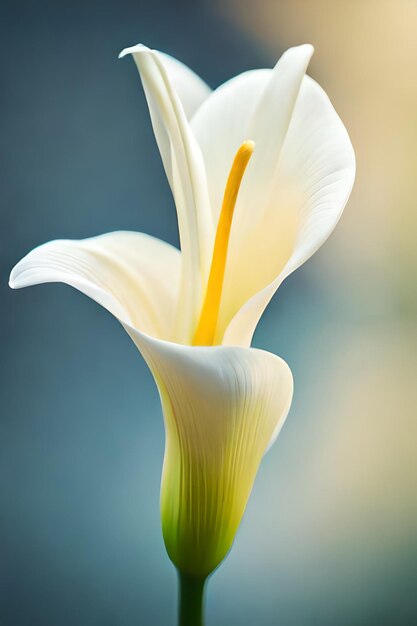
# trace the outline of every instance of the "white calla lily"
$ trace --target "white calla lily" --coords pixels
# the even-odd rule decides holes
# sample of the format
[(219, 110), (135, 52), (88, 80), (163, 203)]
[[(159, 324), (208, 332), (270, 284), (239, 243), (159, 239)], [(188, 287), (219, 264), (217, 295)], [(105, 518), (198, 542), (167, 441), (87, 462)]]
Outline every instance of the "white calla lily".
[(319, 248), (337, 223), (352, 187), (355, 169), (354, 153), (346, 131), (323, 90), (305, 74), (313, 47), (303, 46), (287, 50), (274, 69), (245, 72), (212, 92), (205, 83), (182, 63), (141, 45), (123, 51), (120, 56), (132, 54), (141, 75), (156, 138), (177, 208), (181, 250), (141, 233), (118, 232), (79, 241), (53, 241), (36, 248), (14, 267), (10, 279), (10, 287), (17, 288), (44, 282), (60, 281), (75, 287), (101, 304), (119, 319), (144, 356), (154, 376), (160, 392), (166, 427), (166, 446), (161, 496), (163, 530), (168, 553), (178, 568), (187, 576), (204, 578), (221, 562), (231, 545), (251, 491), (260, 460), (276, 436), (288, 412), (292, 396), (292, 373), (279, 357), (249, 347), (258, 319), (280, 283)]
[(191, 347), (153, 339), (131, 328), (126, 328), (151, 368), (159, 389), (165, 420), (166, 444), (161, 491), (161, 510), (163, 531), (166, 548), (172, 561), (183, 574), (204, 579), (220, 564), (230, 548), (246, 506), (259, 465), (266, 450), (278, 434), (286, 418), (292, 400), (293, 382), (290, 369), (282, 359), (270, 353), (254, 349), (221, 346), (213, 347)]

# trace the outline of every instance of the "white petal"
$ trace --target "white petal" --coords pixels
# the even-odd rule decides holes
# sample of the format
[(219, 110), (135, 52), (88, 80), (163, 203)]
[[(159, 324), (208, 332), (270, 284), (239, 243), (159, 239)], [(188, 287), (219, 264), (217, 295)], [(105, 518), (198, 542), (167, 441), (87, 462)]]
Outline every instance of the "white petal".
[(308, 64), (313, 53), (313, 47), (307, 44), (288, 49), (278, 61), (251, 117), (247, 134), (255, 143), (255, 153), (245, 180), (245, 186), (242, 190), (241, 200), (242, 206), (241, 213), (246, 216), (247, 226), (251, 228), (255, 214), (255, 220), (264, 210), (269, 197), (281, 152), (294, 110), (297, 98)]
[(262, 92), (271, 76), (272, 70), (268, 69), (262, 69), (245, 72), (231, 79), (217, 88), (201, 106), (191, 121), (191, 126), (203, 154), (206, 169), (211, 208), (215, 224), (217, 224), (226, 182), (235, 154), (244, 141), (251, 138), (247, 135), (251, 118)]
[(192, 117), (200, 106), (207, 98), (210, 94), (212, 90), (200, 77), (187, 66), (173, 57), (165, 53), (159, 52), (166, 68), (169, 79), (182, 104), (187, 120)]
[(341, 215), (350, 193), (355, 178), (355, 156), (347, 131), (322, 88), (307, 76), (303, 82), (282, 152), (264, 223), (264, 229), (259, 232), (259, 251), (266, 257), (265, 266), (273, 267), (273, 260), (282, 249), (285, 253), (279, 260), (274, 279), (269, 282), (244, 305), (231, 322), (224, 336), (224, 344), (249, 345), (258, 321), (269, 301), (283, 280), (303, 263), (323, 244), (334, 228)]
[(11, 273), (10, 286), (14, 289), (47, 282), (63, 282), (81, 291), (106, 308), (121, 321), (131, 325), (153, 336), (174, 340), (173, 327), (173, 313), (176, 309), (178, 300), (181, 266), (181, 255), (177, 249), (162, 241), (142, 233), (128, 232), (115, 232), (83, 240), (57, 240), (49, 242), (34, 249), (15, 266)]
[(158, 385), (163, 407), (166, 429), (166, 445), (161, 496), (161, 511), (165, 543), (171, 559), (182, 572), (197, 576), (205, 576), (219, 564), (230, 548), (246, 506), (260, 462), (271, 441), (278, 434), (290, 407), (293, 389), (292, 375), (286, 363), (273, 354), (253, 349), (218, 347), (190, 347), (153, 340), (127, 328), (147, 361)]
[(214, 92), (202, 105), (192, 120), (192, 127), (201, 146), (206, 165), (211, 202), (216, 223), (227, 176), (235, 152), (244, 140), (249, 139), (255, 141), (255, 150), (244, 177), (237, 201), (231, 232), (219, 319), (215, 339), (217, 343), (221, 342), (229, 322), (250, 297), (262, 289), (277, 276), (291, 254), (297, 225), (297, 212), (288, 210), (288, 198), (283, 198), (282, 206), (276, 207), (273, 213), (268, 211), (281, 155), (307, 65), (313, 51), (312, 45), (305, 45), (288, 50), (280, 59), (273, 70), (260, 70), (245, 73), (230, 81)]
[(174, 197), (177, 210), (183, 263), (181, 298), (183, 304), (181, 314), (178, 319), (179, 331), (184, 341), (190, 340), (193, 327), (196, 323), (203, 295), (203, 285), (208, 275), (213, 237), (213, 225), (211, 217), (204, 164), (200, 150), (191, 131), (180, 100), (171, 82), (162, 55), (141, 45), (123, 51), (120, 56), (132, 54), (139, 70), (148, 104), (155, 135), (167, 175)]
[(242, 184), (236, 209), (236, 221), (240, 230), (243, 226), (250, 227), (252, 214), (258, 215), (263, 209), (269, 194), (280, 153), (288, 128), (302, 80), (313, 51), (311, 45), (303, 45), (287, 50), (282, 56), (273, 70), (257, 70), (244, 73), (229, 81), (211, 94), (192, 119), (192, 127), (203, 154), (206, 167), (210, 196), (215, 217), (220, 209), (225, 183), (235, 152), (244, 141), (249, 139), (255, 141), (255, 151)]

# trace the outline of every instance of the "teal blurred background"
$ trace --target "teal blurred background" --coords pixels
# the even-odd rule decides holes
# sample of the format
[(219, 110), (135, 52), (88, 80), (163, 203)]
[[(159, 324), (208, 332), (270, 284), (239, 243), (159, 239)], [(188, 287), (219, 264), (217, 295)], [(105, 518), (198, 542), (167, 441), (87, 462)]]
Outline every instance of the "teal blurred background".
[(253, 344), (284, 356), (294, 372), (296, 390), (292, 410), (279, 440), (265, 459), (232, 552), (209, 584), (207, 623), (270, 626), (407, 626), (417, 623), (416, 339), (417, 55), (417, 3), (412, 0), (365, 0), (358, 2), (319, 0), (126, 1), (18, 2), (3, 0), (0, 9), (1, 116), (0, 217), (0, 625), (5, 626), (97, 626), (174, 625), (177, 579), (163, 548), (158, 506), (164, 434), (157, 392), (146, 366), (125, 333), (108, 313), (74, 290), (60, 285), (45, 285), (12, 293), (6, 285), (10, 268), (31, 248), (51, 238), (78, 238), (118, 229), (142, 230), (177, 244), (175, 211), (155, 143), (134, 63), (116, 60), (119, 50), (140, 41), (179, 57), (215, 87), (234, 74), (253, 67), (272, 66), (286, 47), (310, 41), (317, 48), (309, 73), (323, 85), (348, 128), (357, 154), (358, 174), (352, 197), (334, 234), (316, 256), (284, 283), (262, 319)]

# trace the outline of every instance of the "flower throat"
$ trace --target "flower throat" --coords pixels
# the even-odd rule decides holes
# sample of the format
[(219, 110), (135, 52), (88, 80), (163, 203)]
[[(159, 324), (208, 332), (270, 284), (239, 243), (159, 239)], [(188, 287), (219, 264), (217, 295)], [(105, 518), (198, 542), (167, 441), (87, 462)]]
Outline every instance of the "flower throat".
[(254, 149), (255, 142), (248, 140), (241, 145), (236, 154), (227, 180), (214, 244), (213, 253), (205, 297), (197, 327), (192, 343), (193, 345), (208, 346), (213, 345), (216, 331), (225, 272), (228, 248), (234, 211), (243, 176)]

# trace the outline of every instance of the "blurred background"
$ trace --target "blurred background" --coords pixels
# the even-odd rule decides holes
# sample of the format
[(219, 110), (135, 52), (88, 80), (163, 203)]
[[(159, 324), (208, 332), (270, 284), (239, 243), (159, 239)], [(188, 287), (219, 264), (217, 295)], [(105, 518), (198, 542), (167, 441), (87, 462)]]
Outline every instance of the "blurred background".
[(417, 2), (413, 0), (224, 0), (205, 2), (178, 0), (2, 1), (0, 10), (1, 134), (0, 195), (0, 624), (4, 626), (97, 626), (174, 625), (177, 577), (165, 554), (160, 528), (158, 503), (164, 436), (158, 396), (148, 369), (127, 336), (109, 313), (69, 287), (49, 284), (12, 293), (7, 284), (9, 270), (29, 249), (49, 239), (85, 237), (117, 229), (142, 230), (176, 244), (177, 238), (175, 211), (160, 161), (134, 63), (116, 60), (119, 50), (140, 41), (175, 55), (195, 69), (213, 87), (245, 69), (273, 65), (286, 47), (310, 41), (316, 50), (309, 72), (325, 88), (348, 129), (357, 154), (357, 181), (346, 211), (334, 234), (317, 255), (284, 283), (258, 326), (254, 344), (283, 356), (294, 371), (296, 390), (291, 414), (277, 443), (265, 459), (232, 553), (209, 584), (207, 623), (270, 626), (399, 626), (417, 624), (417, 437), (416, 408), (417, 342), (416, 239), (417, 155)]

